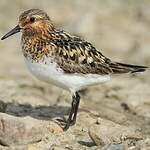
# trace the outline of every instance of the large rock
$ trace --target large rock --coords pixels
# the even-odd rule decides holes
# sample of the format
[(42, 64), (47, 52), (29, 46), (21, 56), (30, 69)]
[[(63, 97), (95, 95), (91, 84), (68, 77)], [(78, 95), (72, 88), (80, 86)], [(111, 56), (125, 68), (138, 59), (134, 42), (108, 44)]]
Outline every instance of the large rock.
[[(101, 146), (103, 146), (111, 144), (119, 144), (125, 142), (125, 141), (130, 142), (136, 141), (138, 140), (142, 140), (142, 136), (140, 132), (136, 130), (138, 129), (133, 127), (128, 127), (114, 123), (114, 122), (107, 120), (101, 119), (101, 121), (97, 124), (92, 125), (89, 130), (89, 135), (93, 141), (94, 141), (96, 145)], [(129, 142), (128, 144), (130, 144)]]
[(26, 117), (22, 118), (16, 117), (2, 113), (0, 113), (0, 144), (5, 145), (18, 145), (32, 143), (36, 142), (41, 140), (44, 132), (44, 128), (42, 127), (41, 122), (37, 120), (30, 117)]

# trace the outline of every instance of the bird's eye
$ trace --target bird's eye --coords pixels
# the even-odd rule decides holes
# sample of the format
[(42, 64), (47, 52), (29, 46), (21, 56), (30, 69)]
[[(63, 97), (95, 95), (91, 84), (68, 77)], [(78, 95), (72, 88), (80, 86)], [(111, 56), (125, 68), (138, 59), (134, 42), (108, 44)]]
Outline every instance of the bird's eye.
[(31, 23), (34, 23), (35, 22), (35, 18), (33, 17), (31, 17), (30, 20)]

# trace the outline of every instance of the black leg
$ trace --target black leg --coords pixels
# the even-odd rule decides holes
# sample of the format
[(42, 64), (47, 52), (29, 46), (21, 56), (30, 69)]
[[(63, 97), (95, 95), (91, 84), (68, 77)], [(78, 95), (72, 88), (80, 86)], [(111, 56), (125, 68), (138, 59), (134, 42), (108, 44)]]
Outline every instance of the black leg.
[(74, 111), (74, 115), (72, 120), (71, 125), (74, 125), (76, 123), (76, 119), (79, 105), (80, 101), (80, 97), (77, 91), (76, 93), (76, 106)]
[(69, 116), (67, 120), (66, 124), (64, 128), (64, 130), (67, 130), (70, 126), (71, 125), (75, 124), (76, 120), (77, 113), (80, 100), (80, 96), (79, 96), (78, 92), (74, 92), (76, 93), (72, 96), (72, 105), (71, 110), (69, 114)]

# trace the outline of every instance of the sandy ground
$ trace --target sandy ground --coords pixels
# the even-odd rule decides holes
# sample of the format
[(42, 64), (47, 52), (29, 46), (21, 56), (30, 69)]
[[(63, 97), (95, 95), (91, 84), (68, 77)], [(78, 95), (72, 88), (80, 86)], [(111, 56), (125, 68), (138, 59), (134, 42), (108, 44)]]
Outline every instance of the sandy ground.
[[(14, 149), (43, 150), (52, 149), (56, 150), (67, 149), (69, 150), (74, 149), (88, 150), (109, 149), (107, 145), (117, 144), (111, 149), (137, 149), (148, 150), (150, 146), (150, 84), (149, 71), (138, 75), (129, 75), (117, 76), (105, 84), (89, 88), (81, 92), (82, 98), (76, 126), (71, 127), (67, 132), (63, 133), (54, 119), (67, 116), (70, 108), (71, 100), (69, 93), (51, 85), (48, 85), (33, 78), (28, 71), (24, 63), (20, 45), (20, 35), (18, 34), (4, 41), (0, 41), (0, 48), (1, 52), (0, 57), (0, 111), (13, 117), (15, 116), (19, 119), (26, 119), (26, 116), (40, 122), (43, 127), (47, 129), (39, 142), (27, 142), (23, 144), (7, 144), (11, 146), (5, 146), (1, 143), (0, 149)], [(67, 31), (83, 37), (92, 43), (106, 55), (114, 60), (128, 63), (150, 65), (150, 8), (150, 1), (146, 0), (118, 0), (114, 1), (108, 0), (95, 0), (91, 1), (81, 0), (72, 1), (66, 0), (42, 0), (28, 0), (24, 1), (16, 0), (12, 1), (8, 0), (0, 0), (0, 37), (16, 25), (18, 20), (18, 15), (24, 10), (32, 8), (40, 8), (46, 11), (54, 21), (57, 26), (63, 28)], [(133, 131), (133, 135), (128, 135), (130, 140), (124, 140), (118, 141), (112, 137), (113, 140), (107, 140), (113, 135), (118, 137), (114, 132), (121, 128), (138, 130), (140, 134), (140, 138)], [(105, 133), (102, 127), (103, 121), (105, 126), (111, 130), (113, 123), (118, 126), (111, 132)], [(105, 121), (112, 121), (106, 124)], [(56, 133), (51, 131), (56, 129)], [(100, 134), (95, 136), (96, 132)], [(108, 134), (110, 136), (104, 137)], [(97, 129), (96, 125), (99, 125)]]

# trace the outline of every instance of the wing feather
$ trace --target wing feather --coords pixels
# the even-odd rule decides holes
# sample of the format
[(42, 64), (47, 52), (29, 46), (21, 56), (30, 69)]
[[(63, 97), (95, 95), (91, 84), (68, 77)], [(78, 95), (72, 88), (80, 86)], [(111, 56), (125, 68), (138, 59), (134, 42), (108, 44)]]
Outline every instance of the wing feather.
[(55, 58), (56, 61), (60, 68), (64, 70), (67, 73), (73, 73), (92, 74), (100, 74), (105, 75), (103, 74), (108, 74), (112, 73), (112, 71), (107, 62), (108, 62), (109, 59), (104, 56), (100, 51), (96, 50), (94, 46), (88, 42), (80, 38), (75, 36), (71, 36), (63, 31), (61, 32), (59, 32), (61, 38), (56, 39), (52, 41), (56, 46), (57, 48), (57, 52)]

